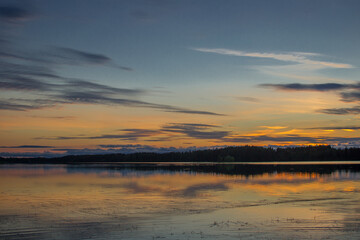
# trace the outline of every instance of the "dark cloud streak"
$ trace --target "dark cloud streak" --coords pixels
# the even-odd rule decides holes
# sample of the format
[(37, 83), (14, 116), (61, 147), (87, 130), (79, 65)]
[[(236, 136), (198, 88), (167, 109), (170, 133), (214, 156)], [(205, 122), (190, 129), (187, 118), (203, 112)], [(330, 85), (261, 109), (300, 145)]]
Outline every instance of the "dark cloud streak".
[(121, 66), (117, 64), (109, 57), (105, 55), (83, 51), (75, 49), (62, 47), (52, 47), (49, 51), (44, 53), (45, 57), (50, 59), (53, 63), (71, 65), (75, 64), (78, 65), (83, 65), (87, 64), (94, 65), (100, 65), (118, 68), (124, 70), (129, 71), (133, 71), (133, 69), (129, 67), (125, 66)]
[(360, 130), (360, 127), (354, 126), (332, 126), (334, 127), (328, 126), (330, 127), (320, 127), (304, 128), (305, 129), (323, 130), (344, 130), (348, 129), (353, 130)]
[(324, 141), (320, 140), (323, 138), (306, 137), (297, 135), (288, 135), (279, 137), (273, 136), (264, 135), (260, 135), (258, 136), (244, 136), (230, 137), (223, 139), (223, 141), (228, 142), (253, 143), (251, 142), (264, 142), (268, 141), (275, 142), (301, 142), (316, 143), (320, 143)]
[[(134, 141), (140, 138), (157, 137), (159, 136), (167, 138), (167, 135), (172, 134), (177, 134), (184, 135), (191, 138), (198, 139), (220, 140), (229, 135), (232, 132), (226, 131), (213, 130), (219, 126), (214, 125), (191, 123), (172, 123), (163, 126), (159, 129), (123, 129), (119, 130), (123, 133), (117, 134), (107, 134), (96, 136), (62, 136), (43, 138), (39, 139), (58, 140), (86, 139), (117, 139)], [(179, 136), (171, 136), (171, 138), (177, 137)], [(115, 147), (116, 145), (112, 146)]]
[(224, 131), (212, 130), (212, 129), (217, 127), (218, 126), (203, 124), (192, 124), (186, 123), (182, 124), (177, 123), (173, 123), (173, 124), (166, 125), (161, 128), (162, 131), (166, 132), (179, 133), (187, 135), (189, 137), (199, 139), (220, 139), (225, 137), (231, 133), (228, 131)]
[(319, 110), (319, 112), (327, 114), (342, 115), (355, 115), (360, 114), (360, 106), (354, 106), (356, 107), (344, 108), (335, 108), (323, 109)]
[(20, 111), (23, 111), (39, 109), (52, 106), (53, 105), (42, 105), (31, 103), (33, 104), (26, 104), (16, 103), (4, 100), (0, 100), (0, 110)]
[(353, 84), (348, 84), (332, 83), (312, 84), (290, 83), (292, 84), (263, 84), (257, 85), (261, 87), (272, 88), (277, 90), (288, 91), (321, 91), (319, 92), (334, 91), (348, 89), (360, 89), (360, 85), (359, 83)]
[(19, 146), (0, 146), (0, 148), (6, 148), (21, 149), (36, 149), (41, 148), (39, 149), (48, 148), (54, 148), (53, 146), (49, 146), (35, 145), (21, 145)]
[(341, 100), (344, 102), (356, 102), (360, 101), (360, 92), (356, 92), (352, 91), (354, 92), (344, 92), (340, 94), (341, 96)]
[(68, 136), (70, 137), (65, 136), (51, 137), (47, 138), (45, 137), (41, 138), (37, 138), (37, 139), (58, 140), (63, 140), (84, 139), (117, 139), (134, 141), (140, 138), (154, 136), (162, 133), (158, 130), (138, 129), (123, 129), (121, 134), (105, 134), (97, 136)]

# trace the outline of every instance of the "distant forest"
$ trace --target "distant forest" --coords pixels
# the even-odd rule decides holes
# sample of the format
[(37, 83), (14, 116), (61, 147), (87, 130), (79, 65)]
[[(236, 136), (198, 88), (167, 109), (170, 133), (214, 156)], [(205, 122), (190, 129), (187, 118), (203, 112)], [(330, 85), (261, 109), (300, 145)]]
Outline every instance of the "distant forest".
[(62, 157), (50, 158), (0, 158), (0, 163), (49, 163), (60, 164), (75, 163), (130, 162), (262, 162), (305, 161), (333, 161), (360, 160), (360, 148), (348, 148), (340, 149), (329, 146), (314, 146), (298, 147), (274, 148), (251, 146), (242, 146), (238, 147), (229, 147), (218, 149), (199, 150), (195, 151), (185, 152), (155, 153), (151, 153), (143, 152), (127, 154), (85, 155), (71, 155)]

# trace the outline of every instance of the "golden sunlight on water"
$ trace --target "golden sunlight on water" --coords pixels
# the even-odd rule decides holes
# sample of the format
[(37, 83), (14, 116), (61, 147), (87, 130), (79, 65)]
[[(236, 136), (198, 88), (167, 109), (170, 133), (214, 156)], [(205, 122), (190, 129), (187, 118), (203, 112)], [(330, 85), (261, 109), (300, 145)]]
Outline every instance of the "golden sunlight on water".
[(240, 238), (251, 239), (272, 239), (297, 237), (304, 239), (327, 237), (331, 239), (358, 239), (360, 235), (360, 206), (358, 202), (360, 195), (360, 172), (338, 170), (326, 173), (314, 172), (268, 172), (250, 175), (231, 174), (220, 174), (216, 172), (204, 173), (193, 171), (187, 166), (186, 171), (174, 171), (166, 169), (139, 170), (126, 168), (96, 167), (36, 165), (5, 165), (0, 167), (0, 239), (153, 239), (157, 238), (172, 239), (236, 239)]

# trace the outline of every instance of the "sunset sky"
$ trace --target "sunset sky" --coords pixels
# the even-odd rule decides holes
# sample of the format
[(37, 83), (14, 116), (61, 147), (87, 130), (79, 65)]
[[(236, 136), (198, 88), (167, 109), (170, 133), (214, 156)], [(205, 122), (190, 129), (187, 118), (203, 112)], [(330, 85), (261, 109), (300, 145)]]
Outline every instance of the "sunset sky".
[(38, 0), (0, 1), (0, 156), (55, 156), (63, 154), (78, 154), (147, 151), (159, 152), (224, 146), (245, 145), (269, 146), (328, 144), (341, 147), (360, 146), (360, 0), (224, 0), (133, 0), (129, 1), (103, 0), (64, 0), (54, 1)]

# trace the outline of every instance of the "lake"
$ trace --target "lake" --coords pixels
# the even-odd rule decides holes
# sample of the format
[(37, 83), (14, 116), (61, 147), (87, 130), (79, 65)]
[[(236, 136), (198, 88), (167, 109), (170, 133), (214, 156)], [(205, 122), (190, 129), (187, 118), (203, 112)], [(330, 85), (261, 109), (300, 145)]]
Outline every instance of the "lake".
[(337, 163), (322, 163), (219, 164), (149, 163), (127, 163), (64, 165), (26, 165), (22, 164), (0, 165), (0, 239), (187, 239), (360, 239), (360, 162)]

